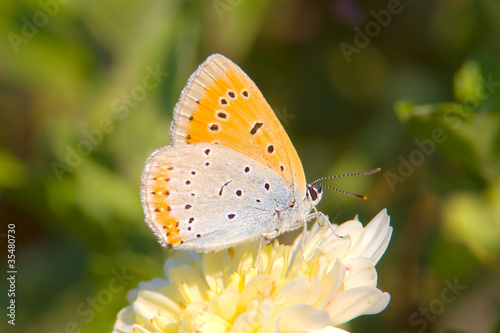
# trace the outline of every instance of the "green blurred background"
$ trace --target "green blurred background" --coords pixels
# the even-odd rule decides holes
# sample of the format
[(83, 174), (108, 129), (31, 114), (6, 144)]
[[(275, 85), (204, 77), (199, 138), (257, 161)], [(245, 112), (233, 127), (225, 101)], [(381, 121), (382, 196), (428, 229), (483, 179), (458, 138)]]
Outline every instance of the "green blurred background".
[[(369, 196), (365, 201), (330, 192), (345, 204), (339, 222), (358, 214), (364, 224), (385, 207), (391, 216), (394, 232), (391, 244), (378, 266), (380, 288), (391, 293), (391, 304), (381, 315), (360, 317), (344, 328), (357, 332), (499, 332), (500, 292), (500, 5), (498, 1), (411, 1), (301, 0), (117, 1), (18, 0), (0, 2), (0, 198), (2, 271), (6, 271), (7, 224), (16, 224), (16, 326), (6, 325), (7, 288), (1, 288), (1, 332), (110, 332), (118, 311), (126, 305), (125, 293), (142, 281), (161, 276), (166, 255), (143, 220), (139, 194), (140, 176), (146, 159), (153, 150), (169, 143), (168, 133), (174, 106), (189, 76), (207, 56), (218, 51), (235, 61), (252, 77), (282, 121), (300, 155), (309, 182), (323, 176), (382, 168), (379, 174), (325, 182), (334, 187)], [(333, 217), (339, 210), (339, 201), (325, 198), (318, 208)], [(160, 70), (155, 88), (144, 89), (143, 78)]]

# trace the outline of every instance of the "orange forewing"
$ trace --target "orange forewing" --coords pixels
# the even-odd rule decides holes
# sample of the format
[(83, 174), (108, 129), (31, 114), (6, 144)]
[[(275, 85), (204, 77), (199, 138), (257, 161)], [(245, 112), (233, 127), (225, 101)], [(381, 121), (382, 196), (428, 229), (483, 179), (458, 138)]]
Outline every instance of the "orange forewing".
[(171, 145), (176, 145), (203, 142), (216, 143), (230, 148), (252, 158), (275, 171), (291, 187), (296, 189), (305, 196), (306, 184), (303, 168), (295, 149), (285, 131), (269, 105), (255, 84), (238, 66), (222, 55), (216, 54), (208, 58), (191, 77), (174, 111), (174, 119), (171, 131)]

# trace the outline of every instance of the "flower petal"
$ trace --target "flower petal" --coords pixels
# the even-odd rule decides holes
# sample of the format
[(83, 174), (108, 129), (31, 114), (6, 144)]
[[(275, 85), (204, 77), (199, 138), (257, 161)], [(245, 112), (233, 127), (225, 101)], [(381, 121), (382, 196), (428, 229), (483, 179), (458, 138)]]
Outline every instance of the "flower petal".
[(127, 333), (132, 331), (133, 325), (136, 322), (135, 318), (136, 318), (135, 312), (132, 305), (130, 305), (120, 310), (117, 316), (117, 319), (115, 323), (113, 333)]
[(314, 305), (323, 308), (339, 291), (342, 285), (346, 271), (345, 267), (338, 259), (333, 267), (321, 280), (321, 296)]
[(272, 301), (266, 301), (254, 300), (249, 303), (247, 307), (245, 312), (239, 315), (235, 320), (233, 326), (229, 332), (231, 333), (242, 332), (257, 332), (262, 325), (263, 320), (267, 320), (274, 311), (274, 305)]
[(234, 271), (231, 258), (227, 250), (224, 250), (217, 253), (208, 253), (203, 256), (202, 261), (203, 272), (207, 283), (211, 290), (218, 294), (228, 285), (228, 281), (229, 277)]
[(168, 273), (171, 268), (178, 267), (185, 264), (191, 264), (196, 261), (201, 259), (201, 256), (197, 253), (192, 251), (184, 250), (174, 251), (171, 256), (169, 256), (165, 262), (164, 267), (164, 274), (168, 279)]
[(145, 327), (138, 325), (135, 324), (133, 327), (131, 332), (134, 333), (157, 333), (153, 331), (155, 330), (150, 330), (145, 328)]
[(227, 321), (233, 321), (238, 309), (238, 305), (240, 297), (240, 293), (234, 288), (229, 287), (224, 289), (222, 293), (217, 297), (210, 300), (208, 306), (207, 310), (218, 315), (218, 316)]
[(270, 275), (258, 275), (249, 281), (245, 286), (241, 294), (239, 306), (246, 308), (252, 301), (257, 300), (262, 300), (270, 297), (271, 293), (275, 287), (275, 281)]
[[(330, 229), (329, 225), (330, 223), (325, 216), (322, 215), (317, 218), (315, 223), (313, 224), (311, 228), (306, 234), (303, 257), (308, 260), (313, 256), (320, 245), (328, 236), (327, 235)], [(302, 239), (303, 235), (299, 235), (294, 242), (294, 252), (296, 256), (302, 254)]]
[(282, 309), (274, 312), (272, 316), (265, 322), (263, 324), (261, 331), (264, 332), (274, 332), (276, 327), (278, 328), (278, 332), (299, 332), (308, 329), (320, 329), (328, 325), (330, 320), (330, 316), (326, 310), (313, 307), (309, 305), (302, 304)]
[(164, 286), (168, 286), (168, 282), (166, 280), (158, 278), (153, 278), (152, 280), (148, 281), (143, 281), (139, 282), (138, 288), (133, 289), (129, 291), (127, 295), (127, 299), (130, 303), (134, 302), (137, 298), (138, 294), (140, 290), (158, 290), (164, 287)]
[(204, 311), (195, 316), (191, 321), (191, 332), (202, 332), (225, 333), (230, 329), (231, 325), (219, 317), (214, 314), (207, 311)]
[(343, 259), (345, 259), (362, 256), (373, 259), (375, 265), (376, 264), (386, 249), (392, 233), (392, 227), (389, 226), (390, 220), (384, 208), (364, 229), (361, 224), (355, 226), (354, 221), (347, 222), (340, 226), (339, 229), (345, 226), (347, 230), (342, 230), (352, 237), (352, 244), (350, 249)]
[(390, 297), (388, 293), (383, 293), (377, 288), (363, 286), (346, 290), (340, 293), (328, 304), (326, 308), (330, 315), (331, 319), (331, 325), (335, 326), (346, 322), (361, 315), (368, 314), (375, 314), (380, 312), (386, 308), (390, 300)]
[(173, 317), (171, 313), (165, 313), (164, 311), (160, 311), (159, 315), (152, 318), (151, 320), (151, 324), (154, 329), (155, 327), (155, 332), (160, 331), (164, 333), (174, 333), (178, 332), (178, 325), (175, 319), (179, 316), (174, 316)]
[(201, 270), (200, 266), (201, 262), (196, 262), (191, 265), (183, 265), (170, 269), (168, 273), (168, 278), (173, 288), (178, 288), (179, 296), (188, 302), (193, 302), (203, 300), (209, 289), (208, 285), (205, 280)]
[(277, 309), (281, 309), (292, 306), (304, 303), (305, 304), (314, 304), (320, 296), (321, 288), (321, 284), (319, 280), (315, 278), (311, 279), (301, 278), (295, 278), (284, 285), (274, 296), (274, 302)]
[(377, 273), (373, 263), (370, 258), (361, 257), (358, 257), (343, 261), (348, 272), (344, 282), (344, 288), (348, 289), (356, 287), (365, 286), (376, 287), (377, 283)]
[(323, 328), (318, 330), (312, 329), (307, 329), (306, 331), (309, 333), (349, 333), (349, 332), (342, 329), (330, 326), (327, 326)]
[(302, 246), (301, 239), (297, 239), (292, 247), (279, 244), (277, 240), (263, 247), (262, 252), (257, 256), (258, 241), (215, 253), (199, 255), (191, 252), (175, 252), (166, 262), (164, 266), (167, 279), (156, 279), (139, 283), (139, 287), (130, 291), (127, 297), (131, 305), (120, 311), (114, 329), (115, 333), (134, 332), (142, 333), (157, 332), (190, 332), (194, 331), (279, 333), (283, 332), (346, 333), (332, 326), (343, 323), (361, 315), (378, 313), (387, 307), (391, 297), (377, 288), (377, 273), (374, 266), (387, 248), (392, 232), (389, 218), (384, 209), (365, 228), (356, 218), (339, 226), (329, 224), (325, 217), (319, 217), (310, 231), (306, 233), (305, 256), (301, 255)]
[(359, 255), (366, 257), (371, 258), (375, 265), (376, 264), (385, 251), (387, 247), (391, 237), (392, 233), (392, 227), (390, 227), (390, 218), (387, 214), (386, 208), (374, 217), (372, 220), (365, 228), (365, 239), (363, 240), (365, 244), (365, 250)]
[(180, 309), (179, 305), (169, 298), (159, 292), (147, 290), (141, 290), (138, 295), (137, 299), (132, 305), (134, 310), (136, 314), (136, 319), (137, 323), (142, 324), (149, 323), (150, 319), (158, 315), (161, 311), (165, 312), (169, 312), (172, 317), (178, 316)]

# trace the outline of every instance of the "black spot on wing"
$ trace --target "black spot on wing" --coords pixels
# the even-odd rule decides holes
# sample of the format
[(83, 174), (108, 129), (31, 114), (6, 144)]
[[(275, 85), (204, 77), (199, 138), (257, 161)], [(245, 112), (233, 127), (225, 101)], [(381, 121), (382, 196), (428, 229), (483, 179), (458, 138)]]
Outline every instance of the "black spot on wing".
[(250, 132), (251, 135), (255, 135), (259, 129), (263, 126), (263, 123), (261, 122), (256, 122), (250, 131)]

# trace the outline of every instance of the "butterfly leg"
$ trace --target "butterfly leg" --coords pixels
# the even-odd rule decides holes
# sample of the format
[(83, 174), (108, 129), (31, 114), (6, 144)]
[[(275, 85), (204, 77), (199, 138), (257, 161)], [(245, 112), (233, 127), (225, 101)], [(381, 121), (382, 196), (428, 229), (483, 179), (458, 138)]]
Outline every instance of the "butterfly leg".
[[(332, 223), (332, 222), (330, 222), (326, 216), (326, 215), (321, 212), (318, 212), (314, 207), (315, 213), (311, 214), (306, 217), (305, 224), (313, 218), (316, 218), (320, 216), (323, 216), (328, 223), (330, 228), (334, 235), (338, 237), (339, 238), (344, 238), (344, 236), (340, 235), (337, 234), (333, 228)], [(338, 213), (337, 215), (333, 221), (334, 224), (339, 215)], [(320, 226), (324, 226), (323, 225), (321, 222), (321, 220), (319, 220), (318, 223)]]
[[(257, 253), (257, 255), (254, 261), (254, 266), (252, 267), (256, 268), (258, 263), (258, 260), (260, 256), (261, 252), (265, 242), (269, 242), (271, 240), (276, 237), (277, 233), (278, 232), (274, 232), (274, 233), (263, 234), (260, 241), (259, 246)], [(274, 238), (273, 236), (274, 234)]]
[(254, 262), (254, 268), (257, 265), (260, 254), (265, 242), (267, 241), (268, 243), (277, 237), (279, 234), (278, 230), (274, 230), (272, 231), (267, 233), (263, 233), (261, 236), (261, 240), (260, 242), (258, 251), (257, 256)]
[(301, 240), (301, 255), (304, 259), (304, 252), (306, 236), (307, 232), (307, 228), (308, 222), (315, 218), (317, 218), (320, 216), (326, 216), (321, 212), (316, 212), (312, 214), (310, 214), (301, 222), (303, 225), (303, 230)]
[(304, 257), (305, 239), (306, 239), (307, 225), (308, 221), (306, 219), (303, 224), (303, 230), (301, 240), (301, 255), (303, 259)]
[[(307, 227), (308, 222), (315, 218), (317, 219), (320, 217), (324, 217), (327, 222), (328, 223), (331, 230), (334, 235), (339, 238), (343, 238), (346, 237), (338, 234), (337, 234), (333, 228), (332, 224), (328, 221), (327, 217), (321, 212), (317, 212), (317, 211), (313, 213), (308, 215), (301, 223), (303, 224), (303, 229), (301, 243), (301, 254), (303, 258), (304, 256), (305, 241), (306, 239)], [(321, 227), (322, 225), (321, 220), (319, 220), (318, 223)]]
[(256, 258), (255, 258), (253, 267), (256, 268), (258, 263), (259, 258), (260, 256), (264, 241), (265, 241), (265, 237), (263, 235), (260, 240), (259, 245)]

